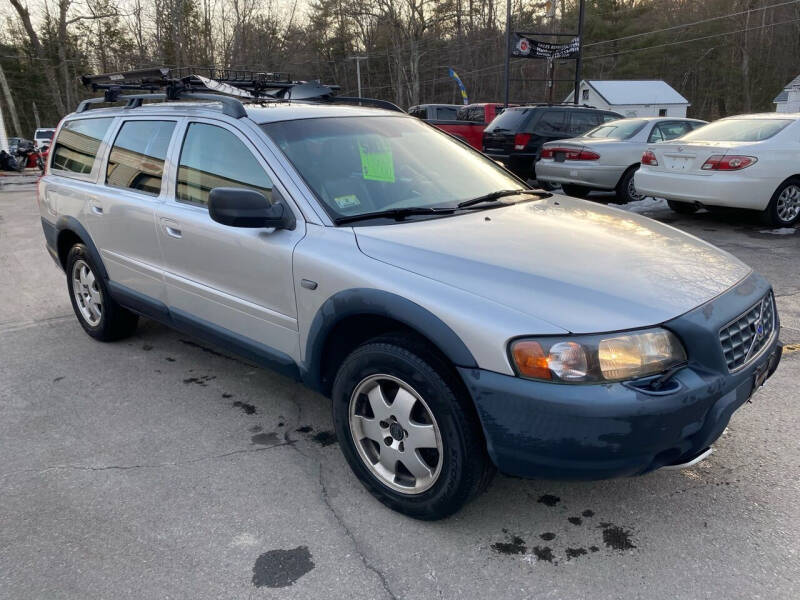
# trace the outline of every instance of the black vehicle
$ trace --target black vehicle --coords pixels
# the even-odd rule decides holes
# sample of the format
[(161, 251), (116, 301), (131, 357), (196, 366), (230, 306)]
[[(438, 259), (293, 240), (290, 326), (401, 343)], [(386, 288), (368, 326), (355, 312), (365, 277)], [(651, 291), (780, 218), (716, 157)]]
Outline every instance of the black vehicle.
[(620, 114), (587, 106), (565, 105), (548, 105), (510, 107), (494, 119), (486, 128), (483, 135), (483, 152), (492, 158), (501, 162), (510, 170), (523, 179), (535, 178), (534, 164), (538, 158), (542, 145), (549, 141), (575, 137), (605, 122), (622, 118)]

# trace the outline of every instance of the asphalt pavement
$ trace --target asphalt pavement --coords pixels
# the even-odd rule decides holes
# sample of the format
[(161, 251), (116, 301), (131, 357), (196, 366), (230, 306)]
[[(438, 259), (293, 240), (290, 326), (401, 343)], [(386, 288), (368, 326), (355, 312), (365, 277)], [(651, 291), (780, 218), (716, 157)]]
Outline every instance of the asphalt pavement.
[(34, 190), (31, 186), (0, 192), (0, 599), (188, 598), (365, 599), (684, 599), (705, 598), (788, 599), (800, 597), (800, 268), (800, 231), (775, 231), (740, 213), (678, 216), (656, 202), (632, 207), (718, 245), (743, 259), (773, 281), (783, 325), (782, 338), (792, 344), (778, 371), (752, 402), (738, 411), (709, 459), (689, 470), (656, 472), (642, 477), (599, 482), (560, 482), (496, 477), (490, 489), (453, 518), (433, 523), (414, 521), (386, 509), (363, 489), (348, 469), (333, 435), (328, 401), (296, 383), (154, 323), (145, 321), (132, 339), (103, 345), (85, 335), (72, 313), (63, 276), (45, 251)]

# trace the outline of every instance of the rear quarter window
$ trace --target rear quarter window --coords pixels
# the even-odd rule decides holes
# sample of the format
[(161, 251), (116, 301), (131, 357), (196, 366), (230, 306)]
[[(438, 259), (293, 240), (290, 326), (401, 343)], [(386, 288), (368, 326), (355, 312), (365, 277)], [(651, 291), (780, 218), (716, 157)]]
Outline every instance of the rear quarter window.
[(63, 125), (56, 140), (51, 165), (52, 169), (78, 174), (90, 175), (96, 160), (99, 147), (113, 120), (113, 116), (106, 118), (92, 118), (71, 120)]

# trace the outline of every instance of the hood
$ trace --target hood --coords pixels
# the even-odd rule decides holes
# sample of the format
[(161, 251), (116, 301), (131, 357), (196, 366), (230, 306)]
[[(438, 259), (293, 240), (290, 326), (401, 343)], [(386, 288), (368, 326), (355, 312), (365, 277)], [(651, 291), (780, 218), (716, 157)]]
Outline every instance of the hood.
[(733, 286), (750, 272), (749, 268), (733, 256), (693, 236), (640, 215), (564, 196), (553, 196), (546, 199), (518, 203), (511, 206), (436, 219), (387, 225), (354, 228), (360, 249), (370, 257), (480, 296), (574, 333), (601, 332), (644, 327), (662, 323), (701, 305)]

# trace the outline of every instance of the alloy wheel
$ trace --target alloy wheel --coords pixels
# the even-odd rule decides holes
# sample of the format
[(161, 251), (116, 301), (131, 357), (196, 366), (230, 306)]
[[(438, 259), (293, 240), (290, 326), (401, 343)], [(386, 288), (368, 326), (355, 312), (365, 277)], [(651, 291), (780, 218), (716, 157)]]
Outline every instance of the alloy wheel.
[(90, 326), (95, 327), (99, 324), (102, 317), (103, 302), (102, 293), (94, 274), (88, 264), (84, 260), (78, 259), (74, 264), (72, 270), (71, 277), (73, 293), (77, 306), (82, 316)]
[(634, 178), (630, 177), (628, 184), (627, 189), (628, 196), (631, 201), (637, 201), (644, 200), (645, 196), (637, 192), (634, 183)]
[(776, 209), (777, 215), (780, 220), (785, 223), (792, 223), (800, 214), (800, 186), (791, 183), (782, 191), (777, 200)]
[(357, 451), (367, 469), (383, 484), (398, 492), (411, 495), (420, 494), (434, 485), (440, 475), (443, 456), (442, 439), (438, 425), (427, 403), (413, 388), (403, 381), (390, 375), (378, 374), (365, 378), (355, 387), (349, 402), (349, 428)]

